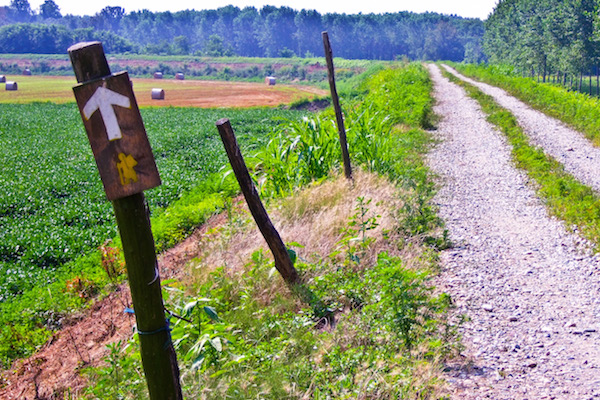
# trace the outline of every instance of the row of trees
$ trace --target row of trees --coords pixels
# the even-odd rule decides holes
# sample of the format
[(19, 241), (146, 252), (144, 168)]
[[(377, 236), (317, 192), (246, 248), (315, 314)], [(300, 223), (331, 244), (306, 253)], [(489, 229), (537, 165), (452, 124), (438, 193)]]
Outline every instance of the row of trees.
[(600, 61), (600, 19), (599, 14), (600, 0), (501, 0), (485, 24), (485, 31), (483, 43), (484, 50), (492, 63), (512, 64), (523, 72), (542, 75), (545, 82), (547, 75), (551, 74), (566, 82), (568, 76), (573, 77), (597, 68)]
[[(63, 16), (53, 0), (45, 0), (37, 13), (32, 11), (27, 0), (12, 0), (9, 7), (0, 7), (0, 25), (27, 23), (19, 26), (21, 30), (41, 24), (59, 26), (68, 31), (90, 28), (120, 36), (131, 45), (133, 51), (161, 54), (198, 54), (254, 56), (260, 57), (321, 55), (323, 51), (320, 35), (323, 30), (328, 30), (337, 56), (352, 59), (391, 59), (401, 56), (406, 56), (412, 59), (435, 59), (479, 61), (482, 57), (481, 40), (483, 33), (483, 22), (478, 19), (469, 19), (432, 13), (419, 14), (406, 12), (382, 14), (321, 14), (313, 10), (295, 10), (288, 7), (265, 6), (259, 10), (253, 7), (240, 8), (229, 6), (213, 10), (152, 13), (147, 10), (126, 13), (122, 7), (106, 7), (93, 16)], [(7, 48), (0, 46), (0, 52), (7, 52)], [(16, 45), (12, 48), (24, 48)]]
[(97, 40), (102, 42), (105, 51), (112, 53), (122, 53), (134, 51), (135, 47), (133, 44), (119, 36), (107, 31), (97, 31), (92, 28), (80, 28), (72, 30), (60, 25), (26, 24), (14, 24), (0, 27), (0, 53), (27, 53), (56, 54), (65, 53), (66, 49), (73, 44), (84, 41), (90, 41)]

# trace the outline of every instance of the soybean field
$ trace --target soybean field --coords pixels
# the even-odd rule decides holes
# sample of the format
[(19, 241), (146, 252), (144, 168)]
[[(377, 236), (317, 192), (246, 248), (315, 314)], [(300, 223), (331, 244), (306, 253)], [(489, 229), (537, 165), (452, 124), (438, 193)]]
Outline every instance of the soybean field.
[[(29, 104), (1, 104), (0, 109), (0, 230), (0, 301), (4, 301), (33, 287), (52, 281), (54, 274), (70, 261), (94, 249), (117, 234), (112, 208), (106, 199), (76, 104), (33, 103)], [(227, 160), (213, 122), (222, 117), (230, 118), (237, 130), (239, 142), (249, 151), (262, 143), (280, 118), (300, 118), (300, 112), (266, 108), (244, 109), (203, 109), (170, 107), (142, 109), (142, 113), (163, 185), (146, 193), (151, 212), (157, 213), (210, 174), (218, 171)]]

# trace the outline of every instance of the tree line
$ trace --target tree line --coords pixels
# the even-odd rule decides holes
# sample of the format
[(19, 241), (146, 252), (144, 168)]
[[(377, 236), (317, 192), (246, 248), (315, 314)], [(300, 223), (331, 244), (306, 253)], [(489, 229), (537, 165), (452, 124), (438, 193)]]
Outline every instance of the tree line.
[(336, 56), (351, 59), (378, 59), (387, 60), (403, 57), (414, 59), (445, 60), (478, 62), (483, 58), (481, 43), (484, 29), (482, 20), (434, 13), (419, 14), (408, 12), (377, 14), (321, 14), (314, 10), (297, 10), (287, 7), (265, 6), (261, 8), (228, 6), (212, 10), (169, 12), (136, 11), (127, 13), (123, 7), (106, 7), (92, 16), (62, 15), (54, 0), (45, 0), (38, 11), (33, 11), (27, 0), (11, 0), (11, 5), (0, 8), (0, 53), (64, 53), (64, 44), (82, 39), (91, 40), (94, 35), (111, 43), (107, 51), (158, 54), (191, 54), (195, 55), (265, 57), (318, 56), (323, 54), (321, 31), (328, 30)]
[(599, 14), (600, 0), (501, 0), (485, 23), (485, 32), (483, 42), (484, 51), (491, 63), (513, 65), (523, 73), (540, 76), (545, 82), (549, 77), (564, 84), (578, 77), (574, 82), (581, 88), (582, 75), (589, 73), (597, 73), (600, 62), (600, 18)]

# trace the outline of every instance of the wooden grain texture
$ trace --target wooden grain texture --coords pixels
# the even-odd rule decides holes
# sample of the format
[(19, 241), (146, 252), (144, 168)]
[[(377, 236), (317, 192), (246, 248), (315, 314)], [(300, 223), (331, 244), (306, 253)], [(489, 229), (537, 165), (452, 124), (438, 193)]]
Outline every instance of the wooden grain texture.
[(322, 32), (322, 35), (326, 60), (328, 72), (328, 77), (331, 94), (335, 112), (339, 135), (344, 168), (345, 176), (348, 179), (352, 179), (352, 172), (346, 134), (343, 115), (340, 104), (335, 81), (333, 58), (332, 50), (327, 32)]
[(76, 78), (79, 83), (85, 82), (111, 75), (110, 68), (106, 59), (101, 42), (80, 42), (70, 47), (68, 51)]
[[(126, 197), (116, 199), (112, 202), (121, 237), (138, 332), (142, 362), (151, 400), (183, 400), (179, 377), (179, 370), (165, 314), (153, 236), (150, 224), (149, 213), (143, 192), (139, 192)], [(98, 84), (107, 84), (111, 82), (110, 71), (101, 44), (97, 42), (77, 44), (71, 47), (69, 51), (76, 77), (79, 82), (87, 83), (90, 91)], [(126, 133), (131, 125), (137, 129), (142, 120), (135, 104), (130, 112), (137, 112), (138, 116), (126, 116), (124, 121), (118, 120)], [(115, 90), (123, 90), (125, 94), (132, 89), (127, 75), (117, 78)], [(107, 145), (103, 143), (97, 157), (107, 157), (112, 162), (110, 158), (115, 149), (107, 149)], [(100, 124), (91, 117), (88, 123), (93, 124)], [(82, 115), (85, 125), (86, 117)], [(93, 133), (97, 126), (91, 128)], [(120, 119), (124, 115), (116, 115)]]
[[(127, 71), (75, 86), (73, 89), (105, 190), (108, 199), (113, 200), (121, 198), (159, 186), (161, 182), (139, 109), (132, 88)], [(84, 114), (83, 109), (100, 87), (130, 98), (130, 108), (112, 106), (118, 122), (122, 138), (118, 140), (109, 140), (105, 122), (102, 114), (99, 110), (93, 113), (88, 120)], [(122, 158), (130, 156), (137, 163), (132, 169), (136, 180), (130, 179), (124, 179), (119, 171), (119, 166), (123, 164)]]
[(286, 247), (277, 231), (271, 221), (264, 207), (249, 173), (242, 155), (233, 130), (228, 119), (220, 119), (216, 124), (222, 140), (231, 165), (252, 215), (268, 245), (274, 256), (275, 266), (287, 284), (291, 285), (299, 283), (299, 276), (292, 262)]
[(179, 371), (176, 355), (172, 342), (165, 315), (158, 266), (148, 212), (144, 196), (140, 193), (113, 202), (114, 209), (122, 242), (129, 283), (139, 336), (142, 362), (151, 400), (167, 399), (172, 400), (179, 400), (183, 398), (180, 386)]

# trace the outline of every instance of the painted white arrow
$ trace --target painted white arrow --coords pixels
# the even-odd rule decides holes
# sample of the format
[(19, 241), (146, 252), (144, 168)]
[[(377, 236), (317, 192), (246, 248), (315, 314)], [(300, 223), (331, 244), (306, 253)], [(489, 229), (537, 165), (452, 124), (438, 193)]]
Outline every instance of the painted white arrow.
[(126, 108), (131, 108), (131, 103), (129, 97), (120, 94), (100, 86), (90, 98), (84, 107), (83, 112), (86, 119), (89, 120), (96, 110), (99, 110), (103, 119), (109, 141), (120, 139), (123, 137), (118, 123), (113, 105), (115, 105)]

